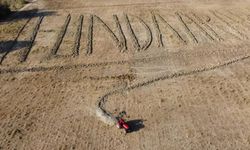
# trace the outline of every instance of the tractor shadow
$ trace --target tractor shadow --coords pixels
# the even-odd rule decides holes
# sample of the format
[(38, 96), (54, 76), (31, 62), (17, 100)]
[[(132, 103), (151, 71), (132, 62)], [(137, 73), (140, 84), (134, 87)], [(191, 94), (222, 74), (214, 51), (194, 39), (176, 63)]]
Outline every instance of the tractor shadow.
[(131, 120), (126, 122), (129, 126), (130, 127), (130, 131), (128, 133), (136, 132), (140, 130), (145, 127), (143, 123), (143, 120), (141, 119), (134, 119), (136, 120)]
[(7, 53), (18, 50), (22, 48), (27, 47), (30, 43), (30, 41), (16, 41), (18, 42), (12, 41), (0, 41), (0, 54), (4, 53), (8, 52)]
[(0, 15), (0, 23), (4, 23), (14, 21), (25, 19), (27, 19), (39, 17), (44, 16), (55, 16), (56, 14), (56, 12), (54, 11), (49, 11), (34, 9), (30, 10), (16, 11), (11, 12), (8, 16), (2, 17)]

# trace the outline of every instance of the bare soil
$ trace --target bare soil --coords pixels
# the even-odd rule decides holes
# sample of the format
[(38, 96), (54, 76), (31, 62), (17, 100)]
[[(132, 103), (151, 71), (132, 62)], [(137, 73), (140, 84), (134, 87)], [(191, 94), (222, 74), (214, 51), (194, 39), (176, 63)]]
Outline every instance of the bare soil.
[[(122, 149), (177, 149), (250, 149), (250, 70), (250, 51), (249, 46), (250, 30), (250, 1), (212, 0), (156, 0), (136, 0), (129, 2), (119, 0), (97, 1), (85, 0), (52, 0), (37, 0), (25, 7), (25, 14), (16, 16), (8, 21), (0, 23), (0, 145), (0, 149)], [(98, 103), (103, 96), (105, 99), (103, 109), (113, 116), (124, 110), (127, 112), (126, 120), (131, 124), (132, 132), (126, 134), (121, 130), (102, 121), (96, 114)]]

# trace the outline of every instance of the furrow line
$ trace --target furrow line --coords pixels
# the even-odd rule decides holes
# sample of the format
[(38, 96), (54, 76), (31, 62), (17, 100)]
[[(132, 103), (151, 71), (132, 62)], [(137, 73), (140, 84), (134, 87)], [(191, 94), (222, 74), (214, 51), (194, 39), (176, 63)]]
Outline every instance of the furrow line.
[(203, 26), (202, 28), (194, 19), (189, 16), (185, 14), (184, 15), (184, 16), (194, 23), (199, 30), (203, 33), (204, 33), (206, 37), (212, 41), (214, 41), (214, 39), (204, 28), (203, 30)]
[(86, 53), (87, 55), (91, 55), (93, 52), (93, 15), (90, 15), (89, 19), (88, 32), (87, 42)]
[(139, 21), (145, 28), (147, 33), (147, 40), (146, 40), (144, 45), (140, 47), (142, 48), (140, 49), (147, 50), (152, 43), (153, 37), (152, 32), (150, 28), (146, 23), (144, 20), (139, 17), (136, 17)]
[(125, 14), (125, 18), (126, 24), (128, 30), (133, 43), (133, 46), (135, 50), (140, 51), (141, 48), (137, 37), (136, 36), (130, 22), (129, 18), (127, 14)]
[(40, 17), (36, 24), (31, 37), (29, 41), (29, 43), (28, 47), (27, 47), (22, 51), (21, 52), (19, 58), (20, 56), (19, 61), (21, 62), (25, 62), (32, 48), (37, 35), (40, 28), (40, 26), (44, 18), (44, 16), (43, 16), (41, 17)]
[(185, 44), (187, 43), (186, 40), (184, 40), (180, 34), (179, 34), (177, 30), (172, 27), (161, 15), (157, 14), (157, 15), (167, 26), (172, 32), (173, 30), (173, 33), (179, 40)]
[(216, 31), (208, 24), (203, 21), (199, 16), (192, 12), (193, 13), (191, 13), (196, 20), (201, 24), (205, 26), (204, 27), (208, 28), (206, 29), (212, 32), (214, 36), (219, 40), (217, 41), (223, 41), (224, 40), (221, 36), (220, 37), (218, 33), (216, 33)]
[(157, 43), (158, 45), (156, 46), (160, 47), (164, 47), (162, 38), (163, 38), (159, 25), (155, 15), (153, 12), (152, 13), (151, 11), (153, 24), (156, 30), (157, 38)]
[(78, 24), (77, 31), (75, 36), (75, 40), (72, 52), (73, 57), (74, 56), (79, 56), (79, 51), (81, 38), (82, 32), (82, 28), (84, 16), (82, 15), (81, 14), (78, 20), (79, 23)]
[(181, 15), (177, 12), (175, 13), (180, 21), (183, 25), (184, 28), (194, 43), (198, 44), (198, 41), (194, 34), (192, 32), (184, 21)]
[[(104, 67), (110, 65), (117, 65), (132, 64), (137, 62), (141, 62), (145, 63), (148, 62), (165, 58), (165, 56), (159, 56), (157, 57), (152, 57), (139, 59), (129, 60), (125, 60), (109, 62), (96, 63), (86, 64), (67, 65), (58, 66), (44, 67), (33, 67), (27, 68), (29, 67), (16, 68), (4, 69), (0, 69), (0, 74), (15, 73), (19, 73), (28, 72), (32, 73), (33, 72), (37, 72), (54, 71), (61, 71), (71, 69), (89, 68), (90, 67)], [(69, 57), (68, 55), (67, 57)]]
[(13, 48), (16, 44), (18, 39), (25, 28), (31, 20), (31, 18), (29, 18), (18, 32), (17, 36), (16, 37), (7, 49), (9, 51), (7, 51), (1, 55), (0, 61), (0, 65), (1, 65), (6, 57), (10, 52), (11, 48), (12, 50)]
[(244, 39), (248, 39), (248, 37), (244, 34), (239, 31), (233, 26), (225, 20), (215, 12), (214, 11), (210, 11), (215, 17), (226, 25), (233, 30), (238, 34), (241, 36), (242, 40)]
[(71, 15), (69, 13), (68, 15), (63, 26), (62, 27), (62, 28), (58, 35), (55, 43), (52, 49), (51, 50), (50, 56), (54, 56), (56, 55), (59, 48), (62, 42), (67, 31), (67, 29), (71, 19)]
[(120, 44), (123, 48), (121, 51), (121, 52), (125, 52), (127, 49), (127, 41), (121, 26), (119, 19), (117, 15), (113, 15), (113, 19), (115, 20), (116, 26), (118, 30), (120, 37)]
[(95, 15), (93, 15), (96, 20), (101, 23), (102, 27), (109, 33), (111, 37), (115, 42), (117, 47), (121, 49), (122, 51), (123, 47), (123, 43), (122, 45), (119, 40), (115, 34), (103, 20), (99, 17)]

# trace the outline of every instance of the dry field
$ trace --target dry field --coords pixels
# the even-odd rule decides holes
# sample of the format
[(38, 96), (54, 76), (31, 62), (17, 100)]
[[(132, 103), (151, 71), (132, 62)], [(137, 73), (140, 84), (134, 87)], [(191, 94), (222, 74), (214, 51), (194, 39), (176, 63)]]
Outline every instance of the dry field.
[[(121, 0), (70, 0), (39, 0), (31, 2), (20, 14), (16, 14), (7, 21), (0, 22), (0, 149), (33, 149), (37, 150), (62, 149), (108, 149), (156, 150), (177, 149), (213, 149), (250, 149), (250, 31), (250, 1), (242, 0), (238, 1), (228, 0), (144, 0), (127, 1)], [(104, 111), (113, 116), (124, 110), (128, 113), (127, 119), (132, 127), (133, 131), (125, 135), (121, 130), (109, 125), (96, 113), (97, 109)]]

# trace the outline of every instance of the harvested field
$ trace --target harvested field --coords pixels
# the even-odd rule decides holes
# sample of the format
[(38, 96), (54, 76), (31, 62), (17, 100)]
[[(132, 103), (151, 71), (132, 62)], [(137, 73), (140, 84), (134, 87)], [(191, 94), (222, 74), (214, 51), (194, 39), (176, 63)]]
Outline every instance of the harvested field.
[[(0, 149), (139, 149), (246, 149), (250, 149), (250, 133), (248, 128), (250, 111), (249, 107), (250, 103), (250, 51), (249, 46), (250, 30), (250, 1), (245, 0), (237, 1), (221, 0), (217, 1), (177, 0), (154, 1), (150, 0), (137, 0), (130, 3), (119, 0), (110, 0), (106, 1), (74, 0), (70, 1), (62, 0), (40, 0), (32, 2), (22, 10), (31, 15), (16, 15), (15, 19), (11, 19), (0, 23), (0, 117)], [(123, 130), (115, 128), (116, 116), (123, 110), (127, 112), (126, 119), (131, 128), (131, 132), (124, 134)]]

